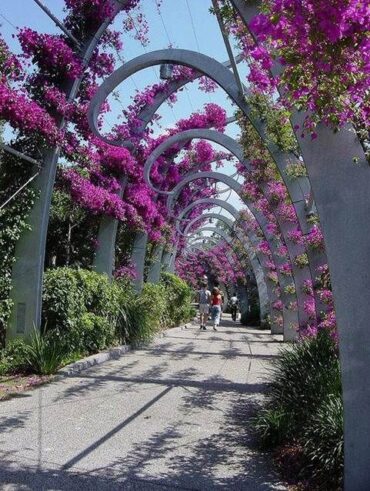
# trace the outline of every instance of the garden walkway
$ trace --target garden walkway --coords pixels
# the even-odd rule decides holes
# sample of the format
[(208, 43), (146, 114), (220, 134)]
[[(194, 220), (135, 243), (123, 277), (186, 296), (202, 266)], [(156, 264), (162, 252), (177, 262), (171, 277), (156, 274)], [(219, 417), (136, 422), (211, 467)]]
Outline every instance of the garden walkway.
[(200, 332), (195, 325), (171, 330), (149, 347), (132, 352), (119, 359), (89, 369), (76, 376), (63, 379), (0, 404), (0, 489), (7, 490), (156, 490), (285, 490), (273, 473), (270, 457), (255, 450), (248, 420), (266, 387), (266, 368), (277, 352), (281, 338), (252, 328), (243, 328), (226, 318), (218, 332)]

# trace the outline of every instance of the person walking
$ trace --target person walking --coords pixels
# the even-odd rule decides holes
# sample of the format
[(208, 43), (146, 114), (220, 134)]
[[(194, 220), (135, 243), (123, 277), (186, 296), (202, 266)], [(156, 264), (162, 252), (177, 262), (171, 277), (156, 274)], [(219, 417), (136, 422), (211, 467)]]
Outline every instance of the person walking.
[(206, 330), (206, 326), (208, 318), (210, 305), (211, 293), (207, 288), (207, 283), (204, 281), (201, 282), (201, 288), (198, 293), (199, 310), (200, 324), (200, 330)]
[(232, 319), (234, 322), (236, 321), (239, 303), (238, 297), (237, 296), (235, 291), (230, 299), (230, 307), (232, 318)]
[[(213, 285), (214, 287), (219, 289), (219, 292), (221, 296), (222, 301), (221, 304), (224, 305), (225, 301), (224, 295), (223, 292), (220, 287), (220, 283), (218, 279), (215, 279), (213, 283)], [(220, 317), (220, 321), (221, 321), (223, 312), (223, 310), (221, 307)]]
[(212, 291), (211, 300), (211, 312), (213, 324), (213, 330), (217, 332), (217, 330), (218, 325), (219, 327), (222, 308), (222, 296), (220, 291), (218, 287), (214, 287)]

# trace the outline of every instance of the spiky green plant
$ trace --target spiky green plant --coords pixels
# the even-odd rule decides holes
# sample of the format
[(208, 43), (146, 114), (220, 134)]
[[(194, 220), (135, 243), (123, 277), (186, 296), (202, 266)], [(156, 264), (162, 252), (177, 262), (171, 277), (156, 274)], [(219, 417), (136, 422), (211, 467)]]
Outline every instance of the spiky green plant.
[(30, 344), (28, 347), (26, 355), (26, 360), (30, 368), (34, 373), (42, 375), (49, 375), (55, 373), (61, 365), (63, 359), (65, 355), (64, 351), (58, 342), (56, 337), (44, 335), (34, 328)]
[(271, 407), (281, 407), (290, 417), (290, 425), (297, 436), (301, 434), (307, 423), (323, 402), (330, 394), (341, 395), (340, 365), (336, 345), (327, 332), (323, 331), (315, 338), (306, 340), (296, 344), (292, 347), (284, 349), (273, 368), (273, 379), (270, 400)]
[(289, 415), (280, 408), (266, 408), (261, 410), (253, 420), (253, 425), (259, 436), (259, 441), (262, 448), (273, 448), (275, 447), (287, 439), (290, 431), (289, 422)]
[(337, 394), (331, 394), (323, 402), (315, 414), (311, 418), (304, 435), (304, 451), (310, 463), (309, 467), (316, 479), (321, 483), (326, 485), (326, 489), (336, 488), (342, 479), (344, 459), (343, 418), (343, 407), (342, 398)]

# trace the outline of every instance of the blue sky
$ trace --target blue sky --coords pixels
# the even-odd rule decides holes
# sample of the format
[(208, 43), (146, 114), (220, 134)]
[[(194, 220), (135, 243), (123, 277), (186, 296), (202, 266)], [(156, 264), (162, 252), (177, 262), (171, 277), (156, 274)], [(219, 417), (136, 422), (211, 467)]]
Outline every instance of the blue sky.
[[(163, 0), (159, 15), (156, 5), (155, 0), (142, 0), (142, 10), (149, 23), (150, 44), (146, 47), (129, 35), (124, 35), (124, 48), (120, 54), (125, 61), (152, 50), (167, 48), (171, 42), (173, 47), (199, 51), (221, 61), (227, 60), (227, 54), (215, 15), (208, 13), (211, 6), (211, 0)], [(0, 0), (0, 14), (1, 32), (12, 50), (16, 52), (20, 51), (18, 42), (14, 36), (16, 32), (15, 27), (28, 26), (40, 32), (59, 33), (58, 29), (49, 18), (37, 5), (33, 0)], [(229, 115), (233, 114), (234, 109), (222, 90), (218, 90), (214, 93), (208, 95), (198, 90), (197, 83), (187, 85), (187, 89), (179, 94), (177, 103), (171, 109), (166, 103), (157, 111), (161, 115), (160, 126), (164, 128), (172, 126), (176, 120), (189, 116), (192, 112), (201, 109), (206, 102), (214, 102), (224, 107)], [(111, 101), (112, 111), (105, 118), (107, 130), (117, 122), (123, 107), (130, 103), (130, 98), (137, 89), (141, 89), (150, 84), (158, 82), (159, 78), (159, 68), (146, 69), (120, 85), (118, 92), (120, 103)], [(59, 19), (63, 19), (63, 0), (42, 0)], [(228, 126), (226, 133), (234, 137), (240, 133), (237, 125), (233, 124)], [(114, 23), (117, 30), (121, 29), (123, 18), (121, 14)], [(245, 80), (246, 68), (240, 67), (241, 78)], [(238, 206), (238, 200), (232, 194), (229, 201)], [(232, 167), (223, 169), (225, 173), (232, 174)], [(156, 125), (155, 131), (159, 133), (162, 129)]]

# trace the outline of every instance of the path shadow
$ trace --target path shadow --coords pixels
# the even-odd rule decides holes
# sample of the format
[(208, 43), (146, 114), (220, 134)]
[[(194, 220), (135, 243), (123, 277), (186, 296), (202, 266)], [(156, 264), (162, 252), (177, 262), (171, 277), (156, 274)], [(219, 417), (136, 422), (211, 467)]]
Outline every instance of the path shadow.
[(31, 415), (31, 411), (25, 411), (13, 416), (8, 416), (0, 417), (0, 434), (7, 433), (20, 428), (24, 428), (28, 419)]
[[(114, 362), (110, 368), (94, 369), (69, 378), (80, 379), (81, 383), (66, 388), (57, 400), (72, 400), (79, 397), (90, 397), (98, 387), (105, 390), (112, 386), (115, 392), (132, 390), (139, 391), (146, 385), (160, 385), (159, 393), (134, 413), (125, 417), (111, 430), (68, 460), (61, 468), (46, 462), (40, 467), (29, 462), (20, 461), (10, 454), (4, 455), (0, 462), (0, 483), (12, 485), (10, 489), (35, 490), (57, 489), (62, 491), (89, 490), (141, 490), (247, 490), (283, 490), (271, 468), (269, 457), (257, 450), (251, 425), (251, 419), (258, 409), (258, 405), (269, 385), (267, 381), (256, 383), (238, 383), (216, 374), (199, 381), (200, 373), (194, 365), (177, 371), (172, 370), (171, 375), (164, 376), (170, 361), (182, 360), (192, 355), (218, 356), (226, 361), (242, 357), (273, 358), (277, 355), (246, 355), (237, 347), (230, 346), (216, 353), (197, 351), (197, 339), (191, 341), (187, 338), (188, 343), (173, 352), (174, 343), (170, 342), (139, 349), (140, 357), (146, 354), (157, 356), (167, 355), (166, 361), (156, 364), (157, 359), (153, 357), (153, 367), (147, 369), (140, 375), (133, 375), (131, 369), (140, 367), (137, 361), (121, 363), (117, 369)], [(144, 441), (138, 428), (134, 444), (130, 445), (128, 452), (115, 459), (108, 465), (94, 468), (91, 472), (83, 470), (84, 459), (97, 451), (103, 452), (105, 444), (130, 424), (138, 425), (137, 418), (149, 415), (153, 404), (166, 404), (165, 396), (174, 388), (182, 389), (175, 422), (160, 421), (159, 428), (155, 426)], [(5, 429), (24, 425), (19, 414), (19, 421), (4, 421)], [(207, 337), (212, 342), (218, 341), (221, 333)], [(221, 342), (229, 341), (235, 331)], [(172, 409), (164, 406), (163, 414)], [(236, 339), (232, 342), (247, 342)]]

